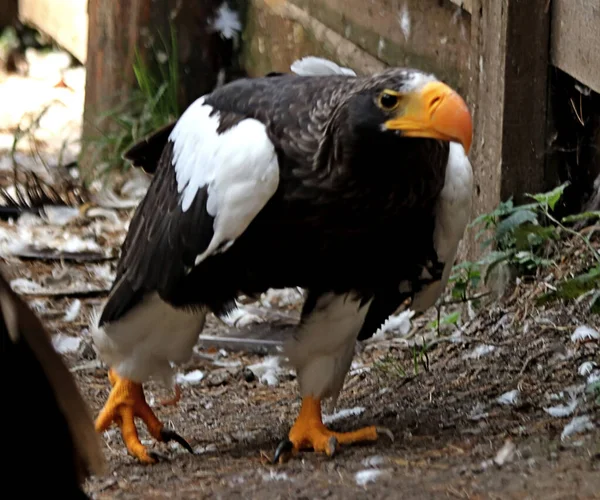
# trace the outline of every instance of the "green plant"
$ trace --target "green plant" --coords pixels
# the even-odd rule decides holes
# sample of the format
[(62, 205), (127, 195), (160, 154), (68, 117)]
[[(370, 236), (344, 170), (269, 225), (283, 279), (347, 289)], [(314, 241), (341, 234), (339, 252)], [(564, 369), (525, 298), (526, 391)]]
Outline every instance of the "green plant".
[(95, 168), (94, 174), (101, 178), (115, 171), (124, 172), (128, 170), (130, 165), (123, 160), (123, 153), (132, 145), (152, 132), (176, 120), (180, 113), (178, 97), (179, 81), (179, 72), (177, 38), (173, 26), (171, 26), (169, 44), (159, 35), (162, 48), (158, 48), (154, 45), (151, 53), (152, 63), (147, 62), (136, 48), (133, 69), (137, 86), (126, 100), (98, 116), (100, 121), (108, 120), (109, 124), (107, 131), (96, 129), (99, 133), (97, 136), (89, 138), (83, 148), (90, 147), (93, 152)]
[(476, 289), (481, 285), (486, 285), (493, 270), (502, 263), (508, 264), (517, 276), (532, 275), (542, 268), (555, 266), (565, 239), (570, 238), (583, 244), (592, 262), (583, 272), (563, 279), (554, 284), (554, 289), (538, 297), (536, 303), (541, 304), (558, 299), (570, 300), (575, 299), (586, 293), (592, 294), (591, 308), (592, 312), (600, 312), (600, 253), (593, 247), (590, 237), (569, 227), (570, 223), (600, 218), (600, 212), (589, 212), (568, 216), (558, 220), (552, 213), (569, 183), (565, 183), (545, 193), (529, 195), (533, 202), (516, 206), (511, 199), (501, 203), (493, 212), (480, 215), (471, 223), (471, 227), (480, 227), (475, 239), (481, 241), (482, 248), (490, 250), (483, 258), (475, 262), (467, 261), (455, 266), (449, 280), (452, 299), (459, 301), (472, 300)]

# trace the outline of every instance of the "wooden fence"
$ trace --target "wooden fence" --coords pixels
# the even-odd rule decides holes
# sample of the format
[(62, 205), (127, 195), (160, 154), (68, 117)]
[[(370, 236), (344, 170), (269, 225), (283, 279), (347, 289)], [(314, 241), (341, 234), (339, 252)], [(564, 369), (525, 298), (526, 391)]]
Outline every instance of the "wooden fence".
[[(376, 71), (388, 65), (409, 65), (433, 72), (451, 84), (466, 97), (474, 116), (475, 135), (471, 157), (474, 165), (476, 185), (474, 215), (493, 209), (500, 200), (546, 189), (568, 179), (580, 186), (570, 195), (573, 206), (590, 196), (592, 182), (600, 171), (600, 0), (226, 0), (237, 9), (243, 4), (242, 62), (247, 73), (256, 76), (272, 71), (287, 71), (292, 60), (309, 54), (325, 56), (362, 73)], [(99, 43), (94, 37), (105, 36), (101, 30), (88, 30), (82, 7), (87, 5), (86, 0), (18, 0), (21, 5), (21, 18), (47, 32), (85, 63), (87, 53)], [(169, 0), (131, 0), (140, 12), (179, 3)], [(462, 252), (477, 253), (477, 248), (469, 238)], [(197, 0), (214, 11), (220, 0)], [(139, 37), (129, 19), (126, 36)], [(94, 0), (89, 2), (89, 10), (105, 2)], [(98, 18), (98, 13), (88, 12), (89, 19)], [(94, 94), (103, 91), (94, 87)]]

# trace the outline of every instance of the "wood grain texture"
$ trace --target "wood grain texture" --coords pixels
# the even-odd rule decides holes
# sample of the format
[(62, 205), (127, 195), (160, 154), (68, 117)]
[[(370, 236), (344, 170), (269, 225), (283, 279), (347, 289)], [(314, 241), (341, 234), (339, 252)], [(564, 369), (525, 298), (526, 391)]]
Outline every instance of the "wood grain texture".
[[(546, 8), (547, 0), (473, 0), (473, 9), (471, 33), (471, 82), (469, 100), (474, 112), (474, 140), (471, 158), (474, 165), (475, 183), (475, 196), (473, 216), (490, 211), (502, 200), (512, 197), (521, 202), (527, 193), (537, 192), (547, 187), (545, 176), (547, 103), (550, 15)], [(479, 245), (470, 233), (460, 254), (474, 257), (480, 254)]]
[[(177, 54), (179, 66), (179, 90), (178, 100), (180, 113), (198, 97), (212, 90), (220, 79), (228, 80), (239, 69), (237, 55), (238, 40), (223, 37), (212, 25), (223, 0), (200, 0), (192, 2), (182, 2), (178, 0), (130, 0), (126, 2), (116, 2), (112, 0), (89, 0), (89, 29), (87, 71), (83, 134), (88, 146), (81, 162), (84, 171), (94, 163), (93, 146), (89, 140), (98, 134), (110, 133), (110, 123), (100, 118), (105, 112), (127, 101), (136, 82), (133, 70), (136, 48), (152, 69), (156, 67), (157, 52), (169, 58), (170, 44), (170, 22), (173, 26), (177, 39)], [(234, 0), (229, 2), (230, 8), (237, 10), (241, 2)]]
[(600, 0), (552, 0), (551, 52), (552, 63), (598, 93), (600, 93)]

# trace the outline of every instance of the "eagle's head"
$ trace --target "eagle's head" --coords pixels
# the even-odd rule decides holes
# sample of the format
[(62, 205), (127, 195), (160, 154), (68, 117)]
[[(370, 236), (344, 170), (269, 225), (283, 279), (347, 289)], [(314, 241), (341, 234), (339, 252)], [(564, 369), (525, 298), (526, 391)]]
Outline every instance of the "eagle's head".
[(458, 142), (462, 145), (467, 154), (470, 150), (472, 139), (472, 122), (471, 115), (465, 102), (454, 90), (431, 75), (412, 69), (393, 68), (361, 81), (347, 103), (349, 117), (353, 127), (366, 131), (387, 134), (391, 133), (405, 137), (433, 139)]

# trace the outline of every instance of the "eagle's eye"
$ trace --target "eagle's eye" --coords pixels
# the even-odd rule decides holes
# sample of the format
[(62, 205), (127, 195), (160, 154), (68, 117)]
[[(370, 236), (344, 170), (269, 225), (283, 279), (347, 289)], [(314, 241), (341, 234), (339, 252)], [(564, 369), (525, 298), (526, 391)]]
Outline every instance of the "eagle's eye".
[(378, 103), (379, 107), (385, 111), (393, 111), (399, 104), (400, 100), (398, 94), (392, 93), (389, 91), (383, 91), (378, 98)]

